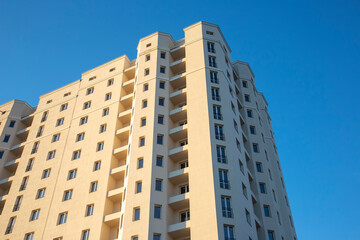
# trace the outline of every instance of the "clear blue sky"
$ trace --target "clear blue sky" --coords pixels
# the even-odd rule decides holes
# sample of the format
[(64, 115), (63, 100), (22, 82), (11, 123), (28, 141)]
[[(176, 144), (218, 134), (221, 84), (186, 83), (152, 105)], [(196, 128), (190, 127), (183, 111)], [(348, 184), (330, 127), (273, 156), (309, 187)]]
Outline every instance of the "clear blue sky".
[(28, 1), (0, 0), (0, 105), (14, 98), (27, 101), (35, 107), (39, 96), (80, 78), (81, 73), (126, 53), (130, 59), (136, 58), (136, 48), (139, 39), (156, 31), (171, 33), (176, 40), (183, 37), (183, 28), (201, 20), (219, 24), (232, 50), (232, 60), (248, 61), (254, 71), (257, 88), (265, 94), (268, 102), (289, 197), (299, 240), (322, 239), (360, 239), (359, 205), (360, 201), (360, 142), (359, 137), (360, 109), (359, 84), (360, 78), (360, 1), (288, 1), (202, 1), (157, 1), (156, 5), (149, 1)]

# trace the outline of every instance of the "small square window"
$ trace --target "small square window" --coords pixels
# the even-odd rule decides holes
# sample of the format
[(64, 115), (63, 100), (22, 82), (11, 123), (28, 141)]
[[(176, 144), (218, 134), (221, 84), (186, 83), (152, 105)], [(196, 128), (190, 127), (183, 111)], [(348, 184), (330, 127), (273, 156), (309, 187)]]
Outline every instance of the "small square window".
[(164, 73), (166, 73), (166, 67), (164, 66), (160, 66), (160, 73), (166, 74)]
[(3, 142), (5, 142), (5, 143), (9, 142), (10, 136), (11, 135), (5, 135), (4, 138)]
[(134, 218), (133, 216), (134, 221), (140, 220), (140, 208), (134, 208)]
[(83, 106), (83, 109), (89, 109), (91, 106), (91, 101), (87, 101), (89, 102), (85, 102)]
[(92, 182), (91, 181), (90, 188), (90, 194), (92, 192), (96, 192), (97, 190), (98, 182), (96, 181)]
[(164, 124), (164, 116), (162, 115), (158, 115), (158, 124)]
[(150, 59), (150, 54), (147, 54), (145, 57), (145, 61), (149, 61)]
[(145, 69), (144, 75), (146, 76), (150, 74), (150, 71), (148, 67), (147, 69)]
[(138, 169), (144, 168), (143, 167), (143, 161), (144, 163), (143, 158), (139, 158), (141, 159), (138, 159)]
[(157, 156), (156, 159), (156, 166), (162, 167), (163, 165), (163, 156)]
[(162, 181), (164, 180), (160, 179), (156, 179), (155, 184), (155, 190), (158, 191), (162, 191)]
[(242, 81), (242, 85), (244, 88), (248, 88), (248, 86), (247, 81)]
[(147, 85), (149, 84), (144, 84), (143, 87), (143, 91), (147, 91), (149, 86)]
[(68, 172), (68, 176), (67, 180), (75, 179), (77, 174), (77, 169), (73, 169)]
[(164, 106), (165, 104), (165, 98), (161, 97), (159, 97), (159, 104), (160, 106)]
[(114, 84), (114, 79), (110, 79), (109, 81), (108, 79), (107, 86), (110, 86)]
[(255, 126), (250, 126), (250, 133), (252, 134), (256, 134), (255, 130)]
[(97, 151), (100, 151), (104, 149), (104, 142), (99, 142), (97, 145)]
[(88, 88), (86, 92), (86, 95), (89, 95), (93, 93), (94, 91), (94, 87), (90, 87), (92, 88)]
[(94, 204), (89, 204), (89, 206), (88, 204), (86, 208), (86, 212), (85, 216), (89, 216), (93, 215), (94, 208)]
[(103, 108), (103, 116), (107, 116), (109, 113), (109, 108), (105, 108), (104, 110)]
[(142, 118), (141, 119), (141, 126), (146, 126), (146, 118), (144, 117)]
[(99, 126), (101, 127), (100, 128), (99, 132), (101, 133), (105, 132), (107, 128), (107, 124), (103, 124)]
[(14, 128), (16, 121), (10, 121), (9, 126), (10, 128)]
[(147, 106), (147, 100), (143, 100), (142, 103), (142, 108), (146, 108)]
[(94, 165), (93, 171), (97, 171), (100, 170), (101, 166), (101, 161), (96, 161), (95, 160)]
[(80, 125), (82, 125), (87, 123), (88, 119), (87, 115), (86, 117), (82, 117), (80, 120), (79, 126)]
[(81, 240), (89, 240), (90, 232), (90, 231), (88, 228), (87, 230), (83, 230), (82, 233), (82, 235)]
[(160, 54), (160, 58), (163, 59), (167, 58), (166, 57), (166, 52), (161, 52)]
[(159, 88), (164, 89), (165, 89), (165, 81), (160, 81), (159, 84)]
[(139, 144), (140, 147), (145, 146), (145, 137), (140, 137)]
[(66, 190), (64, 193), (63, 197), (63, 201), (66, 201), (71, 199), (72, 197), (73, 190), (71, 188), (70, 190)]
[(161, 217), (161, 206), (159, 205), (155, 205), (154, 208), (154, 218), (160, 219)]
[(112, 96), (112, 93), (107, 93), (105, 96), (105, 101), (110, 100)]
[(75, 160), (80, 158), (81, 154), (81, 150), (77, 150), (73, 152), (73, 155), (72, 160)]
[(145, 47), (150, 47), (151, 45), (151, 43), (149, 43), (145, 45), (147, 46)]
[(163, 143), (164, 135), (160, 134), (158, 134), (157, 137), (157, 144), (161, 144), (162, 146)]
[(142, 191), (142, 182), (140, 181), (138, 182), (136, 182), (136, 193), (141, 193)]
[(249, 118), (253, 118), (252, 110), (247, 110), (247, 115)]
[(66, 223), (67, 219), (67, 217), (68, 213), (66, 212), (62, 213), (60, 213), (58, 219), (58, 225), (60, 225)]
[(245, 93), (244, 98), (246, 102), (250, 102), (250, 96), (246, 94)]
[(111, 72), (115, 71), (116, 68), (115, 67), (110, 69), (109, 68), (109, 72)]

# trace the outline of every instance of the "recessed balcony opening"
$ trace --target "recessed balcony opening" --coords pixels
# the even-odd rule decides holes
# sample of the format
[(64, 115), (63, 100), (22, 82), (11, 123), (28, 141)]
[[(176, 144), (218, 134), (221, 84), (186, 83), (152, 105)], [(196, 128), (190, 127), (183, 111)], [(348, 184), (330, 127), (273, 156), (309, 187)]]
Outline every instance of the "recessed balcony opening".
[(174, 62), (181, 59), (185, 58), (185, 48), (184, 46), (181, 46), (171, 49), (170, 54), (172, 58), (173, 62)]
[(186, 72), (186, 59), (184, 58), (182, 59), (180, 59), (170, 64), (170, 68), (171, 72), (170, 76), (173, 77), (182, 74)]
[(176, 76), (170, 78), (170, 84), (172, 88), (172, 92), (186, 88), (186, 76), (182, 74), (180, 74)]

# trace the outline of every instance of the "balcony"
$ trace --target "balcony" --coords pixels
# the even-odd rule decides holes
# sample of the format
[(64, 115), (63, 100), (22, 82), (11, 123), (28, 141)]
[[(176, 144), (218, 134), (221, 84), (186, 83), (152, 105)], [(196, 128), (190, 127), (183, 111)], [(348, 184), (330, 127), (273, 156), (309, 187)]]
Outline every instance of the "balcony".
[(126, 69), (125, 69), (123, 73), (126, 78), (126, 81), (123, 82), (125, 82), (130, 80), (134, 78), (135, 78), (136, 68), (135, 62), (130, 62), (130, 66)]
[(26, 127), (28, 128), (25, 128), (21, 130), (19, 130), (16, 134), (16, 136), (20, 139), (18, 140), (25, 141), (26, 141), (27, 138), (29, 133), (30, 127)]
[(168, 154), (169, 156), (172, 160), (178, 162), (176, 161), (184, 160), (188, 158), (188, 145), (184, 145), (184, 146), (174, 148), (170, 150), (169, 150)]
[(34, 116), (32, 113), (31, 115), (29, 115), (25, 117), (24, 117), (21, 119), (22, 123), (26, 126), (31, 126)]
[(189, 237), (190, 235), (190, 221), (184, 221), (186, 222), (182, 222), (174, 224), (168, 226), (168, 234), (173, 238)]
[(104, 224), (105, 222), (108, 226), (113, 227), (119, 226), (120, 216), (121, 218), (121, 212), (119, 212), (121, 211), (117, 212), (104, 216)]
[(111, 201), (116, 202), (120, 201), (122, 198), (123, 193), (124, 189), (123, 187), (121, 187), (108, 191), (107, 196)]
[(4, 168), (8, 170), (10, 172), (14, 172), (17, 168), (19, 161), (19, 159), (16, 159), (9, 161), (4, 164)]
[(170, 78), (170, 82), (171, 86), (175, 89), (184, 88), (186, 85), (186, 78), (185, 73), (181, 73), (183, 74), (180, 74)]
[(181, 59), (180, 59), (170, 64), (170, 68), (174, 76), (182, 73), (186, 72), (186, 60), (187, 59), (183, 58)]
[(24, 148), (25, 143), (24, 145), (24, 143), (19, 143), (21, 144), (18, 144), (10, 148), (10, 150), (15, 156), (19, 156), (21, 155)]
[(126, 110), (118, 114), (118, 118), (121, 122), (126, 123), (130, 123), (131, 117), (131, 115), (132, 109), (127, 109), (129, 110)]
[(126, 158), (127, 150), (127, 145), (123, 145), (125, 146), (122, 146), (113, 150), (113, 154), (116, 158), (121, 159)]
[(117, 167), (110, 170), (110, 175), (116, 179), (117, 180), (122, 180), (124, 179), (125, 169), (126, 168), (124, 164), (123, 166)]
[(133, 93), (129, 93), (131, 94), (128, 94), (124, 96), (120, 97), (120, 103), (122, 104), (125, 109), (131, 109), (132, 105), (133, 97)]
[(176, 210), (180, 209), (189, 208), (189, 193), (184, 193), (186, 194), (181, 194), (171, 197), (169, 197), (168, 202), (169, 205), (172, 209)]
[(187, 117), (187, 106), (185, 105), (186, 106), (179, 107), (174, 109), (169, 112), (169, 116), (172, 120), (173, 122), (177, 122), (183, 120), (185, 120)]
[(9, 177), (8, 177), (0, 180), (0, 188), (5, 192), (7, 192), (10, 188), (13, 180), (13, 176)]
[(189, 170), (188, 168), (185, 168), (177, 170), (170, 172), (169, 171), (168, 177), (169, 181), (170, 181), (175, 185), (179, 185), (177, 184), (188, 182), (188, 178)]
[(185, 48), (183, 44), (186, 42), (181, 43), (179, 46), (178, 46), (170, 50), (170, 53), (173, 59), (173, 61), (176, 61), (180, 59), (185, 58)]
[(120, 139), (118, 140), (124, 141), (128, 140), (129, 136), (130, 126), (125, 126), (127, 127), (124, 127), (116, 131), (116, 136)]
[(134, 89), (134, 85), (135, 79), (133, 79), (135, 78), (131, 79), (128, 81), (122, 83), (123, 90), (127, 93), (129, 93), (127, 94), (133, 93)]
[(169, 134), (173, 141), (179, 141), (179, 140), (187, 138), (187, 130), (188, 132), (187, 124), (184, 125), (170, 129)]
[(186, 103), (186, 97), (187, 89), (185, 88), (174, 92), (170, 94), (170, 100), (173, 104), (174, 105), (178, 105), (182, 103)]

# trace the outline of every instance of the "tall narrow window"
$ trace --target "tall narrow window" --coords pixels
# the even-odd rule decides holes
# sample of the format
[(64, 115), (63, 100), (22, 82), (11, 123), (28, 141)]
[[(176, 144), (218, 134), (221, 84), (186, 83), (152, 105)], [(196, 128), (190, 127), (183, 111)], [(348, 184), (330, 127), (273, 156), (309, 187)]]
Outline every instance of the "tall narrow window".
[(5, 142), (5, 143), (9, 142), (10, 136), (11, 135), (5, 135), (4, 138), (3, 142)]
[(142, 182), (140, 181), (138, 182), (136, 182), (136, 193), (141, 193), (142, 191)]
[(112, 96), (112, 93), (107, 93), (105, 96), (105, 101), (110, 100)]
[(13, 228), (15, 224), (16, 219), (16, 215), (15, 217), (11, 217), (9, 220), (5, 233), (5, 234), (9, 234), (12, 233)]
[(218, 83), (218, 76), (217, 72), (214, 71), (210, 71), (210, 79), (212, 83)]
[(48, 111), (44, 112), (42, 116), (41, 121), (42, 122), (46, 121), (48, 116)]
[(33, 154), (37, 152), (39, 145), (40, 142), (35, 142), (33, 145), (31, 152), (31, 154)]
[(263, 206), (264, 210), (264, 214), (266, 217), (270, 217), (270, 206), (269, 205), (265, 205)]
[(161, 97), (159, 97), (159, 104), (160, 106), (164, 106), (165, 104), (165, 98)]
[(258, 153), (259, 151), (258, 144), (256, 143), (254, 143), (252, 144), (253, 148), (253, 152), (254, 152)]
[(255, 126), (250, 126), (250, 133), (252, 134), (256, 134), (255, 131)]
[(160, 219), (161, 217), (161, 205), (155, 205), (154, 208), (154, 218)]
[(162, 191), (162, 184), (163, 180), (161, 179), (156, 179), (155, 184), (155, 190), (158, 191)]
[(18, 211), (20, 208), (23, 197), (24, 196), (18, 196), (15, 201), (13, 208), (13, 212)]
[(221, 197), (222, 213), (223, 217), (230, 218), (232, 218), (232, 209), (230, 203), (230, 197), (224, 196)]
[(230, 184), (228, 178), (228, 171), (226, 170), (220, 169), (219, 172), (219, 178), (220, 184), (220, 188), (228, 189), (230, 188)]
[(261, 172), (259, 173), (263, 172), (262, 168), (262, 164), (260, 162), (256, 162), (256, 168), (257, 172)]
[(26, 177), (24, 177), (20, 186), (20, 187), (19, 191), (25, 190), (28, 182), (29, 178), (27, 175)]
[(259, 183), (260, 192), (264, 194), (266, 193), (266, 190), (265, 183)]
[(275, 236), (274, 231), (270, 230), (268, 230), (268, 239), (271, 240), (275, 240)]
[(158, 124), (164, 124), (164, 116), (162, 115), (158, 115)]
[(226, 158), (225, 147), (223, 146), (218, 146), (216, 147), (217, 153), (217, 161), (221, 163), (225, 163), (227, 162)]
[(249, 225), (251, 226), (251, 219), (250, 214), (247, 209), (245, 209), (246, 219)]
[(90, 231), (88, 228), (87, 230), (83, 230), (82, 233), (82, 235), (81, 240), (89, 240), (90, 232)]
[(140, 137), (139, 141), (139, 145), (140, 147), (145, 146), (145, 137)]
[(225, 225), (224, 226), (224, 234), (225, 240), (235, 240), (234, 236), (234, 232), (233, 228), (234, 228), (233, 226)]
[(212, 95), (212, 99), (216, 101), (220, 101), (219, 89), (217, 88), (213, 88), (211, 89)]
[(99, 126), (101, 127), (100, 128), (99, 132), (101, 133), (105, 132), (107, 128), (107, 124), (103, 124)]
[(73, 152), (73, 155), (72, 160), (75, 160), (80, 158), (81, 154), (81, 150), (77, 150)]
[(215, 44), (211, 42), (207, 42), (208, 50), (208, 52), (213, 53), (215, 53)]
[(98, 182), (96, 181), (92, 182), (91, 181), (90, 188), (90, 194), (92, 192), (96, 192), (97, 190)]
[(217, 66), (216, 61), (216, 57), (212, 56), (209, 56), (209, 66), (214, 67), (216, 68)]
[(93, 215), (94, 208), (94, 204), (89, 204), (89, 206), (88, 204), (86, 208), (86, 212), (85, 216), (89, 216)]
[(95, 160), (94, 165), (93, 171), (97, 171), (100, 170), (101, 166), (101, 161), (96, 161)]
[(163, 165), (163, 156), (157, 156), (156, 159), (156, 166), (162, 167)]
[(180, 222), (184, 222), (190, 220), (190, 212), (189, 210), (185, 210), (187, 211), (180, 212)]
[(221, 120), (222, 120), (221, 107), (222, 106), (214, 105), (213, 108), (213, 113), (214, 119)]
[(34, 163), (34, 158), (32, 158), (28, 160), (28, 163), (26, 167), (25, 172), (31, 171)]
[(67, 217), (68, 213), (66, 212), (62, 212), (64, 213), (60, 213), (59, 215), (57, 224), (60, 225), (66, 223), (67, 219)]
[(36, 137), (38, 137), (42, 136), (44, 128), (43, 124), (42, 126), (40, 126), (36, 135)]
[(134, 218), (133, 216), (134, 221), (140, 220), (140, 208), (134, 208)]
[(14, 128), (16, 121), (10, 121), (9, 126), (10, 128)]
[(105, 116), (109, 115), (109, 108), (105, 108), (104, 110), (103, 108), (103, 114), (101, 115)]
[(161, 144), (162, 145), (163, 144), (163, 140), (164, 136), (165, 135), (159, 134), (157, 136), (157, 144)]
[(225, 140), (223, 129), (223, 126), (221, 125), (217, 125), (216, 123), (215, 128), (215, 138), (219, 140)]
[(82, 125), (87, 123), (88, 119), (87, 115), (86, 117), (82, 117), (80, 120), (79, 126), (80, 125)]
[(97, 145), (97, 151), (102, 151), (104, 148), (104, 142), (99, 142)]

